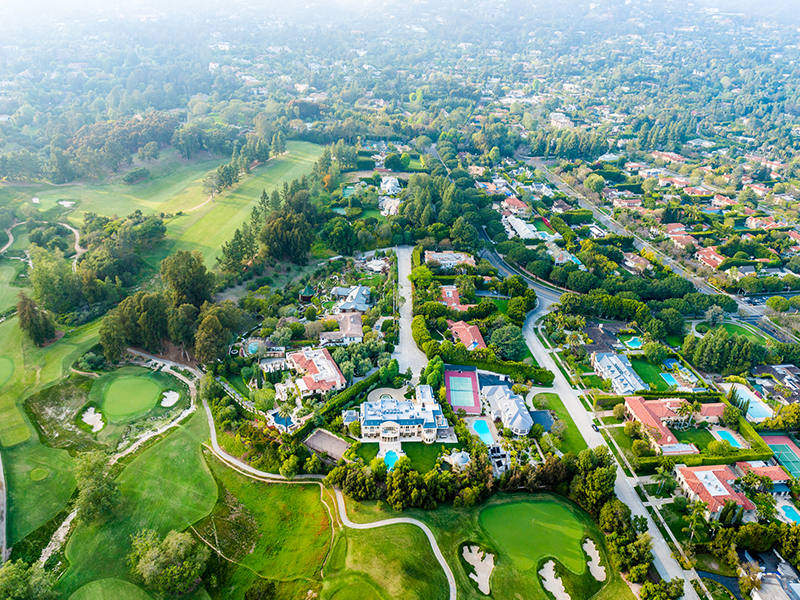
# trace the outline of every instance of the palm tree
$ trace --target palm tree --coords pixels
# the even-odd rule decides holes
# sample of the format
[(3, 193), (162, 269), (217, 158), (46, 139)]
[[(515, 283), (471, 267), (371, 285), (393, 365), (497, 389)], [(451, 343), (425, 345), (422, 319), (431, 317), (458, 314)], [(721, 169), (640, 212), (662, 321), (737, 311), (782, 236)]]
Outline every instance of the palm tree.
[(292, 416), (293, 408), (288, 401), (278, 405), (278, 409), (277, 414), (282, 419), (284, 423), (288, 422), (289, 418)]
[(682, 427), (686, 428), (690, 417), (694, 412), (693, 405), (687, 402), (683, 402), (677, 407), (676, 412), (679, 416), (683, 417), (683, 420), (681, 424)]
[(706, 516), (705, 516), (708, 505), (706, 502), (700, 501), (699, 500), (694, 502), (689, 506), (689, 510), (687, 515), (683, 517), (683, 520), (687, 522), (688, 526), (682, 529), (683, 532), (690, 532), (690, 536), (689, 541), (691, 542), (698, 529), (707, 525)]
[(583, 342), (583, 338), (580, 331), (572, 330), (568, 334), (565, 340), (566, 344), (569, 345), (574, 355), (578, 345), (579, 345)]
[(655, 482), (659, 484), (656, 492), (660, 494), (662, 489), (665, 485), (669, 486), (673, 484), (675, 480), (669, 471), (663, 467), (657, 467), (655, 474), (651, 477)]

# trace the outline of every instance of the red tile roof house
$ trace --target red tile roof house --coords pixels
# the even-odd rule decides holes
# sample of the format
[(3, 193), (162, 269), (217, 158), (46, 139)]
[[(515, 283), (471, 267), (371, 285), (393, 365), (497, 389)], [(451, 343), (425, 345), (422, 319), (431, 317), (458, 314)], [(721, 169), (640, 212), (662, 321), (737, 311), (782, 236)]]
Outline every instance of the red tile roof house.
[(706, 248), (702, 248), (695, 253), (698, 260), (713, 269), (717, 269), (727, 257), (722, 255), (717, 252), (715, 247), (710, 247)]
[(327, 349), (314, 349), (306, 348), (301, 351), (287, 355), (287, 362), (292, 369), (305, 375), (294, 381), (302, 398), (317, 394), (323, 394), (330, 390), (343, 390), (346, 386), (346, 380)]
[(723, 403), (708, 403), (706, 404), (702, 404), (700, 414), (696, 413), (694, 416), (695, 422), (702, 422), (718, 424), (721, 420), (726, 405)]
[(680, 464), (675, 467), (677, 482), (688, 499), (692, 502), (699, 500), (707, 503), (709, 519), (718, 519), (720, 512), (728, 501), (733, 501), (744, 509), (745, 516), (754, 514), (755, 506), (745, 495), (733, 489), (732, 484), (737, 478), (733, 471), (726, 465), (721, 465), (690, 467)]
[(722, 208), (734, 206), (739, 202), (735, 199), (731, 198), (718, 194), (716, 194), (711, 202), (713, 208)]
[(674, 244), (681, 247), (684, 247), (690, 244), (697, 246), (698, 244), (696, 238), (688, 235), (672, 235), (671, 239)]
[(524, 202), (513, 196), (508, 198), (501, 203), (502, 208), (509, 211), (514, 214), (520, 215), (529, 214), (531, 211), (531, 207)]
[(446, 285), (441, 287), (441, 303), (454, 310), (465, 312), (473, 305), (465, 305), (460, 303), (460, 296), (457, 287), (452, 285)]
[(785, 470), (780, 465), (769, 465), (760, 461), (753, 461), (751, 462), (741, 461), (735, 463), (736, 471), (742, 476), (746, 475), (750, 470), (761, 476), (766, 476), (772, 481), (773, 485), (772, 495), (779, 497), (787, 497), (791, 494), (788, 485), (791, 478)]
[(685, 224), (679, 223), (669, 223), (664, 226), (665, 228), (666, 234), (670, 236), (684, 233), (687, 229)]
[(463, 321), (456, 322), (448, 320), (448, 328), (452, 331), (457, 342), (464, 344), (468, 351), (487, 347), (478, 327), (474, 325), (470, 325)]
[(696, 454), (700, 452), (693, 444), (680, 443), (667, 425), (677, 425), (686, 421), (690, 417), (678, 415), (678, 406), (686, 404), (686, 400), (681, 398), (668, 398), (653, 400), (645, 400), (642, 396), (637, 397), (625, 397), (625, 403), (626, 413), (629, 418), (642, 424), (643, 431), (649, 440), (651, 447), (659, 454)]

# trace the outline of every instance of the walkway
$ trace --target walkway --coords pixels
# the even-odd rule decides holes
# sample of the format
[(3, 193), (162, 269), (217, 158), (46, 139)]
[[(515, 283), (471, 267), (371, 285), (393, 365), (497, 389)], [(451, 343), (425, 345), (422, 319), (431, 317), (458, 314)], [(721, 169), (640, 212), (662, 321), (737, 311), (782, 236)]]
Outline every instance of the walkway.
[(6, 526), (7, 504), (7, 491), (2, 462), (2, 457), (0, 454), (0, 564), (5, 563), (7, 552)]
[(335, 488), (336, 495), (340, 516), (343, 522), (347, 527), (360, 530), (365, 530), (398, 524), (409, 524), (419, 527), (426, 535), (431, 545), (434, 554), (445, 572), (450, 590), (449, 595), (450, 600), (457, 600), (457, 590), (454, 576), (440, 549), (433, 533), (425, 524), (418, 520), (410, 518), (395, 518), (369, 523), (360, 524), (352, 522), (347, 515), (346, 508), (343, 496), (339, 489)]
[(15, 222), (12, 226), (5, 230), (4, 230), (8, 237), (8, 241), (0, 251), (0, 254), (3, 254), (14, 242), (14, 238), (12, 230), (23, 223), (19, 222)]
[(60, 222), (60, 224), (67, 228), (74, 234), (75, 238), (74, 248), (75, 252), (75, 256), (73, 260), (73, 272), (77, 271), (77, 265), (79, 258), (88, 251), (80, 247), (80, 233), (77, 229), (65, 222)]

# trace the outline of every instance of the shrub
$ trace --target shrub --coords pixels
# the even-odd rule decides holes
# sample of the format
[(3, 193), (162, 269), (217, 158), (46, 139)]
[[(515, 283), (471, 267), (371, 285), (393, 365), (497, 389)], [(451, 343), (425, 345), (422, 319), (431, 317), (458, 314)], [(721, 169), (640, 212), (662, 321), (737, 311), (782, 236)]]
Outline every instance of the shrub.
[(679, 496), (675, 498), (673, 504), (674, 508), (679, 512), (685, 512), (687, 508), (689, 503), (688, 499), (683, 496)]

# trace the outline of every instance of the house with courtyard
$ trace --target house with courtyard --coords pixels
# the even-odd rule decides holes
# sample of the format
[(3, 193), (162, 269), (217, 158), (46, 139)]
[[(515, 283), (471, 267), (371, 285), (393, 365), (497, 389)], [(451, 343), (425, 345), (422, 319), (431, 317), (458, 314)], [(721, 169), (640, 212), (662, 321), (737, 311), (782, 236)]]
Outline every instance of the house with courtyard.
[(649, 387), (634, 370), (628, 357), (611, 352), (602, 353), (594, 351), (591, 355), (591, 365), (599, 377), (610, 380), (614, 392), (619, 395), (626, 395), (642, 390), (648, 390)]
[(466, 305), (461, 303), (460, 295), (456, 286), (454, 285), (445, 285), (440, 288), (441, 297), (440, 302), (451, 309), (463, 312), (467, 311), (472, 305)]
[(479, 329), (476, 325), (470, 325), (463, 321), (456, 322), (448, 320), (448, 326), (454, 337), (454, 341), (462, 343), (468, 351), (487, 347)]
[(424, 259), (426, 263), (431, 262), (437, 263), (444, 269), (451, 270), (463, 265), (468, 265), (475, 268), (476, 264), (474, 257), (469, 254), (461, 252), (449, 251), (435, 252), (437, 251), (425, 251)]
[(346, 427), (353, 422), (361, 423), (362, 442), (423, 442), (431, 445), (440, 438), (449, 438), (450, 426), (443, 414), (439, 403), (435, 401), (432, 388), (426, 385), (417, 386), (414, 400), (399, 400), (389, 395), (383, 395), (377, 400), (363, 402), (358, 409), (343, 412), (343, 420)]
[(370, 307), (370, 287), (360, 286), (348, 287), (337, 287), (331, 292), (338, 301), (334, 308), (334, 313), (340, 313), (353, 312), (366, 313)]
[(346, 380), (327, 349), (323, 348), (316, 349), (306, 348), (300, 351), (288, 354), (285, 361), (290, 368), (302, 376), (295, 380), (294, 384), (301, 398), (316, 395), (321, 395), (331, 390), (340, 391), (346, 387)]
[(641, 424), (641, 431), (645, 438), (656, 453), (668, 455), (681, 454), (694, 454), (699, 453), (698, 449), (692, 444), (681, 443), (670, 429), (672, 427), (687, 424), (690, 415), (680, 415), (680, 406), (687, 404), (686, 400), (681, 398), (667, 398), (652, 400), (646, 400), (642, 396), (625, 398), (625, 413), (629, 419)]
[(490, 386), (482, 388), (481, 393), (491, 406), (491, 411), (493, 419), (500, 419), (504, 427), (509, 428), (516, 436), (524, 436), (529, 433), (533, 425), (533, 420), (524, 399), (518, 395), (514, 394), (508, 386), (504, 385)]
[(707, 512), (709, 519), (717, 520), (723, 507), (731, 500), (744, 509), (744, 517), (752, 517), (755, 513), (755, 505), (742, 493), (734, 489), (733, 484), (737, 477), (728, 465), (717, 465), (690, 467), (680, 464), (675, 467), (676, 480), (684, 495), (692, 502), (700, 500), (708, 504)]
[(337, 345), (349, 345), (353, 343), (359, 343), (363, 341), (364, 336), (363, 332), (362, 317), (359, 312), (348, 312), (333, 315), (329, 318), (335, 320), (339, 326), (339, 331), (328, 331), (320, 333), (320, 344), (324, 346)]

